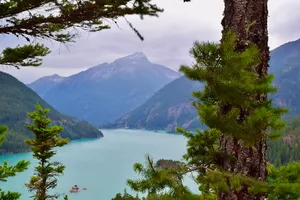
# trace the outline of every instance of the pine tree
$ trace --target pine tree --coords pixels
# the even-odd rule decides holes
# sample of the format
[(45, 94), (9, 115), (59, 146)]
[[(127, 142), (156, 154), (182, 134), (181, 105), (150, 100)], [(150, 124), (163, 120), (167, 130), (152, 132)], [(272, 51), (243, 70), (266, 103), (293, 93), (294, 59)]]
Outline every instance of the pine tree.
[[(221, 23), (223, 27), (223, 34), (221, 42), (225, 39), (225, 32), (232, 31), (237, 35), (235, 52), (242, 52), (251, 45), (253, 44), (257, 45), (258, 51), (258, 63), (254, 68), (250, 67), (256, 74), (256, 79), (264, 81), (268, 75), (269, 48), (268, 45), (268, 0), (224, 0), (225, 9), (223, 14), (224, 16)], [(240, 173), (244, 175), (258, 179), (265, 182), (267, 177), (266, 144), (266, 139), (263, 137), (268, 130), (268, 126), (263, 127), (258, 127), (254, 130), (259, 139), (254, 142), (256, 143), (249, 146), (245, 144), (240, 138), (230, 137), (225, 133), (221, 133), (220, 142), (221, 151), (234, 157), (235, 161), (225, 160), (221, 165), (223, 170), (235, 173)], [(263, 193), (256, 195), (249, 194), (247, 187), (243, 187), (239, 192), (231, 190), (227, 193), (219, 193), (219, 199), (229, 200), (242, 199), (259, 199), (263, 200), (265, 197)], [(267, 95), (269, 91), (264, 91), (260, 90), (251, 94), (245, 93), (244, 96), (251, 98), (259, 104), (269, 104), (270, 102)], [(252, 115), (251, 110), (248, 110), (241, 106), (238, 111), (234, 108), (239, 114), (237, 121), (242, 124)], [(231, 113), (233, 106), (224, 101), (218, 107), (221, 115)], [(267, 116), (267, 119), (272, 118), (272, 116)]]
[(34, 196), (33, 196), (35, 200), (39, 200), (56, 199), (61, 195), (58, 194), (49, 194), (49, 189), (54, 189), (57, 185), (57, 176), (62, 175), (65, 168), (62, 164), (56, 161), (52, 161), (51, 158), (56, 154), (55, 147), (60, 147), (65, 145), (68, 143), (68, 139), (64, 139), (59, 136), (60, 132), (64, 129), (60, 126), (51, 126), (51, 120), (46, 115), (51, 111), (48, 109), (43, 107), (37, 103), (36, 106), (36, 110), (27, 115), (33, 120), (33, 124), (26, 126), (33, 134), (34, 138), (25, 142), (30, 146), (33, 153), (33, 157), (39, 161), (37, 166), (35, 168), (35, 175), (31, 177), (30, 181), (26, 186), (30, 192), (35, 192)]
[[(259, 141), (265, 140), (268, 137), (274, 137), (278, 135), (278, 131), (284, 127), (284, 123), (280, 119), (281, 115), (287, 111), (281, 108), (272, 108), (272, 100), (258, 101), (252, 97), (258, 94), (266, 94), (277, 91), (272, 85), (273, 75), (268, 75), (261, 77), (256, 73), (255, 69), (260, 63), (260, 54), (259, 49), (256, 45), (249, 43), (248, 47), (241, 51), (236, 51), (237, 46), (236, 33), (229, 31), (223, 34), (222, 44), (206, 43), (202, 43), (196, 42), (190, 53), (197, 62), (192, 68), (183, 65), (180, 70), (188, 77), (193, 80), (200, 81), (205, 83), (204, 91), (200, 92), (195, 92), (194, 96), (198, 98), (199, 102), (194, 103), (199, 112), (202, 123), (206, 124), (209, 129), (204, 131), (198, 131), (196, 135), (191, 134), (181, 129), (178, 130), (183, 133), (189, 138), (188, 147), (188, 151), (186, 157), (190, 165), (198, 168), (199, 175), (198, 182), (201, 186), (203, 194), (215, 193), (219, 195), (218, 199), (250, 199), (252, 198), (259, 199), (262, 193), (255, 195), (249, 194), (248, 189), (255, 188), (259, 185), (260, 189), (268, 187), (264, 180), (257, 179), (242, 171), (224, 168), (224, 163), (228, 163), (231, 165), (241, 164), (237, 157), (242, 148), (241, 145), (253, 152), (261, 150), (254, 146)], [(229, 138), (235, 142), (233, 148), (240, 146), (241, 148), (233, 154), (222, 149), (222, 141), (224, 137)], [(241, 117), (241, 110), (247, 112), (247, 116)], [(221, 143), (218, 142), (221, 136)]]
[(274, 167), (273, 165), (269, 165), (268, 168), (269, 173), (268, 177), (268, 181), (270, 185), (271, 189), (268, 195), (268, 200), (295, 200), (300, 198), (300, 162), (296, 162), (298, 163), (290, 163), (286, 165), (284, 165), (279, 168)]
[[(28, 168), (29, 162), (27, 161), (21, 160), (23, 161), (19, 161), (15, 166), (9, 166), (7, 162), (5, 161), (3, 165), (4, 166), (0, 166), (0, 181), (2, 182), (6, 182), (7, 180), (7, 178), (15, 176), (17, 173), (22, 172)], [(0, 200), (16, 200), (20, 198), (21, 194), (16, 192), (9, 192), (11, 191), (5, 192), (0, 189)], [(2, 145), (2, 144), (5, 139), (5, 133), (7, 132), (8, 128), (5, 126), (0, 126), (0, 145)]]
[[(187, 172), (187, 166), (182, 162), (175, 161), (171, 160), (158, 160), (155, 164), (152, 158), (148, 154), (146, 157), (146, 164), (136, 163), (133, 168), (136, 173), (142, 177), (137, 180), (128, 180), (127, 183), (132, 190), (136, 192), (147, 194), (147, 196), (142, 199), (149, 200), (183, 200), (181, 199), (190, 200), (194, 200), (199, 199), (199, 195), (194, 195), (187, 187), (183, 185), (183, 180), (184, 176)], [(118, 198), (125, 200), (127, 193), (124, 193), (122, 198), (119, 196)]]
[[(101, 0), (80, 0), (76, 1), (70, 0), (9, 0), (0, 2), (0, 18), (2, 22), (0, 29), (0, 34), (8, 34), (24, 38), (29, 42), (25, 46), (9, 47), (3, 50), (0, 59), (0, 65), (4, 65), (13, 66), (18, 68), (22, 66), (39, 66), (43, 57), (50, 53), (49, 49), (43, 45), (35, 43), (36, 39), (50, 39), (62, 43), (73, 42), (76, 36), (78, 36), (78, 31), (72, 31), (70, 28), (82, 29), (91, 32), (95, 32), (111, 28), (109, 23), (103, 23), (109, 20), (114, 24), (117, 23), (116, 19), (130, 15), (140, 15), (141, 19), (145, 16), (156, 16), (164, 10), (159, 8), (149, 0), (123, 0), (119, 1)], [(143, 40), (142, 36), (133, 26), (129, 21), (129, 25), (138, 36)]]

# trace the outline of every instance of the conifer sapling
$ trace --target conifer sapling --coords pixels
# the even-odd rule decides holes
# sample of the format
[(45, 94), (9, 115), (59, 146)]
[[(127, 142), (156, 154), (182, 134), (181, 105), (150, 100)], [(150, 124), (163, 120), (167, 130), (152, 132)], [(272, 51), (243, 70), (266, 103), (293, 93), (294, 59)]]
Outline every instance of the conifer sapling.
[(27, 126), (28, 129), (34, 134), (34, 138), (25, 142), (30, 146), (33, 153), (33, 157), (39, 161), (37, 166), (35, 168), (35, 174), (31, 177), (30, 182), (26, 185), (30, 192), (34, 192), (34, 200), (39, 200), (56, 199), (61, 195), (57, 194), (49, 194), (49, 189), (54, 189), (57, 185), (57, 176), (62, 175), (65, 168), (62, 164), (56, 161), (52, 161), (51, 158), (56, 154), (55, 147), (60, 147), (65, 145), (68, 143), (68, 139), (62, 139), (59, 135), (63, 130), (63, 126), (51, 126), (51, 119), (46, 116), (50, 111), (48, 108), (44, 108), (37, 103), (36, 106), (36, 110), (27, 115), (33, 120), (33, 124)]

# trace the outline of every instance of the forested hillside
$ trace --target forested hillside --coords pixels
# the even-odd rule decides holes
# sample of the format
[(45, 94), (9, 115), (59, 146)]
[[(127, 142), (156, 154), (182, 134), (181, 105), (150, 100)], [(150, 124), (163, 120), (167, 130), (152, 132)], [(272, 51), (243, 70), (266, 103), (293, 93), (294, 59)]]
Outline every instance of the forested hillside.
[(289, 163), (289, 162), (300, 161), (300, 118), (296, 118), (294, 119), (289, 121), (286, 129), (283, 134), (283, 136), (280, 140), (270, 141), (268, 142), (268, 146), (267, 157), (270, 162), (277, 166), (278, 166)]
[(49, 116), (53, 121), (54, 124), (63, 125), (65, 130), (61, 133), (63, 137), (69, 137), (70, 139), (91, 138), (101, 137), (104, 135), (98, 129), (92, 126), (86, 122), (67, 116), (61, 114), (53, 108), (42, 99), (32, 90), (12, 76), (2, 72), (0, 72), (0, 102), (1, 100), (0, 109), (0, 123), (8, 126), (9, 130), (7, 134), (7, 139), (1, 148), (1, 153), (20, 152), (28, 150), (28, 146), (24, 143), (24, 139), (33, 135), (23, 126), (31, 122), (26, 112), (34, 111), (36, 102), (40, 103), (44, 107), (50, 108), (51, 110)]

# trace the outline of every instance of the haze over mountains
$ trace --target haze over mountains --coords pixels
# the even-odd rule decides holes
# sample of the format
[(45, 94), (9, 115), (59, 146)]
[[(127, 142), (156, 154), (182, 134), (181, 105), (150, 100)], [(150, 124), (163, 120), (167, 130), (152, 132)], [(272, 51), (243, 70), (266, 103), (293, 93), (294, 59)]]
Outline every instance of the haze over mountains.
[(300, 100), (299, 102), (300, 94), (300, 39), (295, 41), (287, 43), (283, 45), (272, 51), (272, 60), (270, 63), (271, 67), (270, 71), (275, 73), (275, 79), (274, 83), (278, 88), (278, 92), (271, 96), (276, 104), (282, 106), (290, 108), (287, 117), (298, 115), (300, 114)]
[[(156, 93), (143, 105), (113, 122), (106, 124), (101, 127), (108, 128), (119, 128), (148, 129), (157, 130), (162, 129), (170, 131), (174, 131), (177, 126), (192, 129), (199, 127), (200, 129), (202, 127), (197, 117), (197, 111), (191, 105), (192, 91), (199, 90), (204, 86), (200, 83), (196, 83), (184, 77), (182, 77), (168, 84)], [(300, 114), (300, 104), (299, 100), (300, 96), (300, 40), (291, 42), (287, 43), (275, 49), (271, 52), (271, 56), (269, 72), (275, 74), (274, 84), (278, 87), (278, 93), (270, 95), (276, 105), (290, 108), (290, 112), (287, 117)]]
[[(28, 85), (47, 101), (50, 104), (61, 112), (89, 122), (95, 125), (106, 123), (118, 119), (126, 113), (136, 108), (144, 103), (156, 92), (165, 85), (179, 77), (180, 74), (164, 66), (151, 63), (143, 53), (138, 52), (131, 55), (118, 59), (111, 63), (105, 63), (98, 65), (80, 73), (64, 78), (56, 76), (44, 77)], [(52, 87), (44, 87), (46, 83)]]
[[(72, 76), (64, 78), (57, 75), (42, 78), (31, 84), (29, 86), (39, 93), (46, 101), (62, 112), (88, 121), (103, 128), (125, 128), (163, 130), (174, 131), (177, 126), (191, 129), (202, 127), (197, 116), (197, 111), (191, 106), (192, 92), (203, 88), (203, 84), (192, 81), (184, 77), (166, 67), (151, 63), (143, 53), (138, 52), (123, 58), (118, 59), (112, 63), (104, 63)], [(275, 49), (271, 52), (271, 56), (269, 72), (275, 74), (275, 78), (274, 83), (279, 89), (278, 93), (270, 95), (276, 105), (290, 108), (289, 116), (300, 115), (300, 104), (297, 99), (300, 95), (300, 40), (291, 42), (287, 43)]]
[(191, 95), (193, 91), (201, 90), (203, 88), (203, 84), (195, 81), (188, 80), (184, 75), (168, 84), (161, 89), (156, 93), (145, 103), (141, 106), (134, 110), (128, 113), (121, 118), (111, 123), (106, 124), (101, 127), (106, 128), (122, 128), (124, 127), (136, 129), (166, 130), (170, 131), (175, 130), (176, 126), (181, 126), (185, 128), (199, 128), (200, 125), (198, 116), (196, 115), (197, 111), (191, 104), (192, 99), (194, 99)]
[(36, 92), (42, 97), (54, 87), (65, 79), (65, 77), (60, 76), (57, 74), (53, 74), (55, 75), (47, 76), (43, 77), (32, 83), (27, 85), (28, 86)]

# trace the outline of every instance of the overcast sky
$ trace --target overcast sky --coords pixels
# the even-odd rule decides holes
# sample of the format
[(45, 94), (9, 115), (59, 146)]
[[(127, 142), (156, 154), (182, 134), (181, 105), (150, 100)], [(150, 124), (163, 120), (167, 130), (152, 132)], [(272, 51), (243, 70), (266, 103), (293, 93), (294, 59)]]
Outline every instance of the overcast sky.
[[(175, 70), (182, 64), (190, 64), (192, 60), (189, 55), (188, 52), (195, 40), (206, 41), (218, 41), (221, 36), (221, 27), (220, 22), (222, 18), (223, 8), (223, 0), (194, 0), (189, 3), (185, 3), (181, 0), (155, 0), (153, 1), (166, 10), (157, 18), (153, 17), (142, 20), (137, 16), (128, 18), (133, 24), (144, 36), (145, 40), (141, 41), (122, 19), (119, 20), (120, 29), (113, 24), (112, 29), (90, 34), (82, 33), (76, 44), (71, 44), (67, 47), (47, 41), (46, 45), (51, 48), (52, 53), (45, 58), (43, 65), (37, 68), (23, 68), (19, 70), (8, 67), (0, 67), (1, 70), (10, 73), (23, 82), (28, 83), (33, 81), (43, 76), (56, 73), (63, 76), (67, 76), (104, 62), (111, 62), (118, 58), (140, 51), (145, 53), (145, 54), (151, 62), (162, 64)], [(300, 15), (300, 0), (269, 0), (269, 28), (270, 38), (269, 44), (272, 50), (285, 42), (296, 40), (300, 38), (300, 27), (299, 23)], [(24, 41), (11, 36), (0, 36), (0, 49), (9, 46), (16, 46)]]

